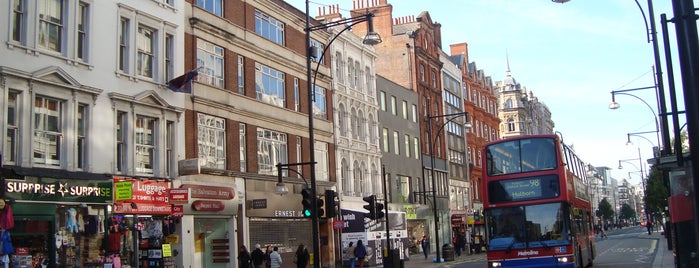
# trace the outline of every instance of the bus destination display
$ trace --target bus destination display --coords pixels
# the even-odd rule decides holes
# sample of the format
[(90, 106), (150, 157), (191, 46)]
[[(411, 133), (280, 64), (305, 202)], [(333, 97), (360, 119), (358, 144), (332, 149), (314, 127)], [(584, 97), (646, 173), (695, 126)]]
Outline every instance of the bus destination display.
[(542, 197), (541, 182), (541, 178), (526, 178), (528, 179), (514, 180), (508, 180), (502, 182), (503, 187), (510, 196), (512, 201), (526, 200), (539, 198)]

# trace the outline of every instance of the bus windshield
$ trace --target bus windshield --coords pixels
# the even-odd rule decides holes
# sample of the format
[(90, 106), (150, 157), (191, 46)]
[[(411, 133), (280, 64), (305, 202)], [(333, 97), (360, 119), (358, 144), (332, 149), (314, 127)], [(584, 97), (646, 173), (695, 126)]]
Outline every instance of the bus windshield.
[(504, 250), (509, 251), (514, 249), (537, 248), (548, 248), (554, 246), (566, 245), (570, 243), (568, 232), (569, 226), (566, 224), (564, 207), (563, 203), (550, 203), (542, 204), (490, 209), (486, 210), (486, 218), (488, 221), (488, 231), (489, 241), (488, 250)]
[(557, 165), (554, 138), (547, 137), (543, 138), (520, 139), (491, 145), (486, 148), (487, 172), (489, 176), (510, 174), (535, 171), (556, 169)]

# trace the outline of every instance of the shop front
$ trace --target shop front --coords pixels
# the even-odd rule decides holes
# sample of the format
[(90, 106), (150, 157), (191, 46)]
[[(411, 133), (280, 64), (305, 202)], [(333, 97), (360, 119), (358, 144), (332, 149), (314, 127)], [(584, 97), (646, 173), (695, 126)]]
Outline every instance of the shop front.
[(4, 168), (2, 173), (3, 191), (0, 214), (0, 226), (9, 234), (14, 251), (10, 253), (11, 258), (5, 267), (102, 267), (105, 260), (105, 247), (106, 243), (104, 221), (108, 214), (108, 207), (112, 201), (112, 178), (103, 174), (96, 174), (50, 170), (18, 168), (14, 169)]
[[(294, 252), (300, 244), (304, 244), (312, 255), (313, 253), (311, 219), (302, 216), (301, 194), (280, 195), (256, 190), (265, 188), (256, 188), (253, 184), (262, 185), (269, 182), (257, 181), (248, 183), (246, 195), (246, 212), (249, 229), (249, 246), (259, 244), (263, 247), (268, 246), (276, 247), (284, 260), (293, 260)], [(333, 244), (332, 239), (329, 235), (325, 224), (321, 224), (320, 233), (321, 251), (328, 252), (328, 246)], [(291, 261), (284, 261), (282, 267), (296, 267)], [(321, 263), (332, 263), (326, 259), (330, 256), (321, 254)]]
[[(450, 220), (451, 224), (451, 228), (453, 236), (452, 239), (452, 243), (456, 247), (457, 242), (460, 235), (466, 236), (467, 224), (466, 218), (467, 216), (467, 211), (461, 210), (452, 210)], [(472, 209), (470, 212), (472, 213)]]
[(469, 211), (467, 217), (467, 222), (468, 226), (467, 231), (470, 235), (471, 247), (471, 251), (475, 253), (480, 253), (484, 251), (487, 244), (485, 230), (485, 220), (483, 217), (483, 213), (482, 206), (476, 206), (476, 208)]
[(151, 268), (166, 268), (175, 267), (172, 248), (165, 238), (176, 232), (177, 224), (177, 219), (172, 216), (172, 207), (168, 201), (168, 194), (170, 187), (170, 181), (114, 176), (114, 202), (112, 214), (107, 221), (107, 230), (108, 234), (107, 253), (108, 258), (115, 262), (132, 267)]
[(181, 224), (176, 235), (170, 240), (179, 242), (173, 244), (173, 250), (177, 252), (176, 262), (181, 263), (183, 267), (189, 267), (212, 268), (237, 267), (237, 246), (245, 235), (237, 231), (243, 229), (237, 216), (243, 195), (238, 189), (242, 189), (243, 183), (242, 179), (225, 176), (217, 176), (205, 174), (182, 176), (175, 180), (169, 195), (169, 201), (181, 219)]
[(408, 204), (395, 208), (404, 212), (405, 212), (407, 225), (408, 247), (408, 251), (410, 255), (418, 254), (422, 254), (422, 248), (420, 247), (420, 243), (423, 236), (429, 236), (429, 225), (427, 219), (431, 211), (428, 206)]

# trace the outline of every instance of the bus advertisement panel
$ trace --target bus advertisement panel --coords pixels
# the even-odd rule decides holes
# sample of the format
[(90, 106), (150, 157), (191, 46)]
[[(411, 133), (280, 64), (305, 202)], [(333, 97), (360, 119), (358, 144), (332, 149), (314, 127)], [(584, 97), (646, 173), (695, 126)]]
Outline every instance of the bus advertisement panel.
[(583, 162), (555, 135), (532, 135), (515, 137), (496, 141), (486, 144), (483, 174), (485, 189), (484, 203), (485, 211), (488, 267), (584, 267), (592, 263), (595, 254), (593, 220), (588, 196), (589, 188)]

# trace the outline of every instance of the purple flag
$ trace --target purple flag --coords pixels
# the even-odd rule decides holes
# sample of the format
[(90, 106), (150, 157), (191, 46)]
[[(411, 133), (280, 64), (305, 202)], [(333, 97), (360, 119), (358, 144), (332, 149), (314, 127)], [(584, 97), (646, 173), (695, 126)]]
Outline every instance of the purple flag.
[(168, 80), (167, 87), (171, 90), (172, 90), (176, 92), (187, 93), (191, 93), (191, 81), (198, 75), (198, 71), (197, 70), (193, 70), (184, 74), (169, 81)]

